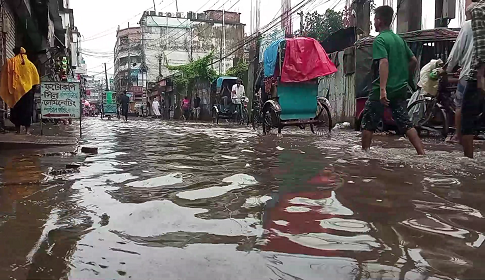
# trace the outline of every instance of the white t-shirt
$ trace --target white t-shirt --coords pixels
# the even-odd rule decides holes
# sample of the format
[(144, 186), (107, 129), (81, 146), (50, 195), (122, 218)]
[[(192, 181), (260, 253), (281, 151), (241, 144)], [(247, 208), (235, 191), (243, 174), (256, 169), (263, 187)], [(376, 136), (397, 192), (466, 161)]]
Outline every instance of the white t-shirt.
[(245, 90), (243, 85), (242, 84), (238, 86), (236, 83), (235, 85), (233, 85), (231, 93), (231, 97), (234, 104), (241, 104), (241, 99), (244, 95), (245, 97)]
[(447, 72), (451, 72), (455, 66), (459, 65), (462, 69), (460, 76), (460, 80), (467, 78), (471, 68), (473, 57), (473, 35), (471, 23), (471, 20), (464, 22), (462, 27), (450, 54), (448, 59), (448, 63)]

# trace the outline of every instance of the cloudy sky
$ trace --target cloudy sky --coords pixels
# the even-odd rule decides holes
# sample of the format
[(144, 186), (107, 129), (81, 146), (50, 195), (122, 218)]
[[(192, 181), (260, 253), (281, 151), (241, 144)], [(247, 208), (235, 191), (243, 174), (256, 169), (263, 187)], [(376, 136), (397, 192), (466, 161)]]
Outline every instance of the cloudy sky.
[[(104, 73), (103, 63), (107, 63), (108, 73), (113, 74), (113, 51), (116, 38), (116, 27), (125, 28), (129, 26), (136, 26), (144, 10), (153, 10), (153, 0), (70, 0), (70, 7), (74, 9), (75, 23), (82, 35), (82, 48), (95, 53), (97, 56), (88, 56), (84, 55), (90, 75), (97, 74), (100, 78)], [(180, 12), (199, 11), (210, 9), (222, 9), (223, 2), (226, 9), (234, 7), (230, 10), (240, 12), (242, 22), (246, 24), (246, 33), (249, 33), (250, 13), (251, 0), (201, 0), (197, 1), (189, 0), (155, 0), (157, 12), (176, 12), (176, 1)], [(263, 26), (268, 23), (280, 12), (281, 0), (261, 0), (261, 25)], [(315, 0), (303, 8), (304, 12), (317, 10), (322, 13), (329, 8), (343, 10), (346, 0)], [(434, 1), (428, 0), (423, 0), (423, 25), (425, 29), (433, 27), (434, 7)], [(295, 15), (294, 25), (296, 30), (299, 23), (298, 16)], [(301, 0), (292, 0), (292, 5), (296, 5)], [(380, 5), (385, 0), (376, 0), (376, 4)], [(458, 25), (456, 19), (451, 25)]]

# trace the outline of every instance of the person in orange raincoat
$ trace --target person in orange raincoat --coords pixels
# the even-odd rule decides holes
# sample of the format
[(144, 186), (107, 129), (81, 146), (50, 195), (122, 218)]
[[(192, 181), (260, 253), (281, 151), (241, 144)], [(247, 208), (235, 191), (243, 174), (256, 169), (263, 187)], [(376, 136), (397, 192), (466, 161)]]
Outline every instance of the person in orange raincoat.
[(11, 114), (10, 118), (16, 127), (18, 133), (20, 133), (21, 126), (25, 126), (27, 135), (28, 134), (31, 123), (33, 111), (33, 106), (35, 89), (40, 83), (40, 77), (34, 64), (27, 58), (25, 49), (21, 47), (18, 47), (14, 49), (15, 56), (7, 60), (1, 72), (0, 89), (0, 96), (11, 109)]

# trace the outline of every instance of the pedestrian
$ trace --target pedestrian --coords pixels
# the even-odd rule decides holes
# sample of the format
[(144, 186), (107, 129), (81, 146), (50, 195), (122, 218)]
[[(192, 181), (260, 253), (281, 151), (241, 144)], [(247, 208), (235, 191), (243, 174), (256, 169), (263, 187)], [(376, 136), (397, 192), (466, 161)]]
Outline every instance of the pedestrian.
[(232, 103), (235, 105), (238, 116), (240, 118), (242, 114), (241, 100), (245, 95), (245, 89), (243, 84), (242, 86), (242, 81), (241, 79), (237, 79), (236, 84), (234, 84), (232, 88), (231, 95)]
[(373, 62), (372, 69), (374, 76), (374, 83), (368, 100), (365, 105), (364, 113), (362, 123), (362, 148), (367, 151), (371, 145), (373, 134), (384, 113), (385, 107), (390, 107), (393, 118), (401, 131), (405, 132), (407, 136), (419, 155), (424, 155), (424, 149), (421, 141), (415, 128), (413, 128), (407, 112), (407, 104), (406, 100), (408, 93), (407, 85), (411, 74), (415, 71), (417, 63), (417, 59), (402, 38), (397, 35), (391, 30), (390, 26), (393, 20), (394, 12), (392, 8), (388, 6), (381, 6), (376, 9), (374, 22), (376, 30), (379, 34), (375, 39), (373, 43)]
[(471, 11), (475, 5), (475, 3), (471, 3), (466, 10), (466, 20), (462, 27), (447, 61), (446, 72), (451, 73), (458, 64), (461, 68), (457, 89), (454, 100), (456, 109), (455, 112), (455, 120), (456, 132), (450, 140), (452, 142), (461, 142), (461, 130), (462, 108), (463, 96), (471, 66), (473, 57), (473, 35), (471, 21)]
[(186, 121), (187, 120), (189, 119), (190, 109), (190, 99), (186, 96), (185, 96), (181, 104), (183, 115)]
[(127, 96), (126, 91), (124, 91), (120, 98), (121, 110), (122, 115), (125, 119), (125, 121), (128, 121), (128, 109), (130, 101), (130, 98)]
[(194, 104), (194, 108), (195, 120), (198, 120), (200, 116), (200, 110), (201, 112), (200, 104), (201, 100), (197, 93), (196, 94), (193, 103)]
[(462, 134), (462, 143), (465, 157), (473, 158), (474, 150), (474, 146), (473, 141), (479, 124), (478, 121), (478, 117), (482, 110), (485, 96), (484, 92), (485, 88), (485, 0), (475, 1), (472, 2), (478, 2), (470, 11), (472, 18), (471, 22), (473, 38), (473, 44), (474, 48), (472, 64), (469, 74), (463, 97), (462, 112), (462, 126), (461, 130)]
[(3, 67), (1, 74), (0, 96), (11, 109), (11, 122), (15, 125), (17, 134), (20, 134), (21, 130), (21, 125), (25, 127), (26, 134), (30, 134), (30, 128), (32, 120), (34, 104), (34, 94), (40, 83), (40, 78), (37, 70), (34, 64), (27, 58), (26, 51), (23, 47), (17, 47), (13, 49), (15, 56), (7, 60)]
[(165, 100), (163, 97), (161, 100), (161, 107), (162, 119), (166, 119), (167, 115), (166, 112), (166, 105)]
[(160, 111), (160, 104), (159, 100), (160, 98), (158, 95), (156, 98), (155, 96), (155, 100), (152, 103), (152, 108), (153, 114), (154, 114), (156, 118), (160, 118), (161, 114)]

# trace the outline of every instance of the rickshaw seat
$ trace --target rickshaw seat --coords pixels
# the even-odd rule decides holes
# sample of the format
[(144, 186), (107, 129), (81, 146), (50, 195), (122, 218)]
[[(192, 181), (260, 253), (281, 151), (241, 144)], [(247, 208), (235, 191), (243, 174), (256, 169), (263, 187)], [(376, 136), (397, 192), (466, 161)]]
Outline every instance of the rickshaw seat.
[(280, 116), (281, 120), (308, 119), (315, 118), (317, 109), (318, 84), (314, 83), (283, 83), (279, 82), (278, 85), (277, 92), (279, 99), (279, 103), (281, 107), (281, 114)]

